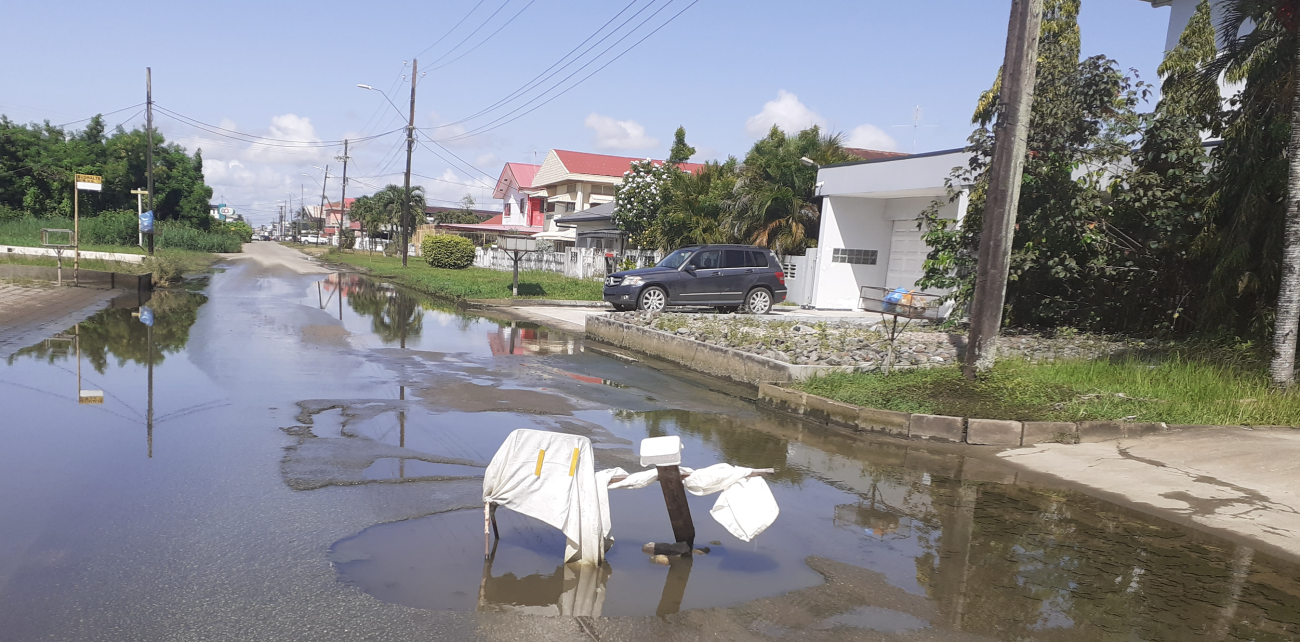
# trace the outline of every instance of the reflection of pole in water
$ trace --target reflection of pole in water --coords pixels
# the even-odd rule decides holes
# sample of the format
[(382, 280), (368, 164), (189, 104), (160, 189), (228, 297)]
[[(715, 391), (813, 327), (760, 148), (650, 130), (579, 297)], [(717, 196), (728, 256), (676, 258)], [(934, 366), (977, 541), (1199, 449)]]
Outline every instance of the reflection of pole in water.
[[(399, 419), (399, 447), (405, 448), (405, 417), (404, 408), (400, 408), (398, 413)], [(405, 457), (399, 457), (399, 479), (404, 478), (404, 467)], [(400, 385), (399, 398), (405, 400), (405, 387)]]
[(655, 614), (660, 617), (680, 612), (681, 606), (693, 563), (693, 556), (669, 557), (669, 569), (659, 604)]
[(1235, 616), (1242, 592), (1252, 565), (1254, 549), (1239, 545), (1235, 549), (1230, 569), (1229, 584), (1226, 599), (1221, 616), (1216, 623), (1214, 633), (1208, 637), (1215, 640), (1224, 640), (1229, 639), (1230, 629), (1235, 620)]
[(958, 630), (962, 629), (966, 600), (970, 551), (972, 540), (977, 493), (977, 488), (954, 479), (949, 483), (952, 505), (942, 520), (937, 590), (939, 604), (947, 607), (950, 624)]
[(147, 429), (148, 457), (152, 459), (153, 408), (153, 374), (154, 364), (153, 351), (154, 345), (152, 339), (152, 325), (147, 327), (148, 343), (148, 392), (147, 415)]
[(339, 315), (339, 320), (343, 321), (343, 292), (342, 273), (337, 273), (337, 278), (336, 278), (338, 293)]
[(509, 338), (509, 347), (508, 354), (513, 355), (515, 352), (516, 328), (516, 322), (512, 321), (510, 325)]

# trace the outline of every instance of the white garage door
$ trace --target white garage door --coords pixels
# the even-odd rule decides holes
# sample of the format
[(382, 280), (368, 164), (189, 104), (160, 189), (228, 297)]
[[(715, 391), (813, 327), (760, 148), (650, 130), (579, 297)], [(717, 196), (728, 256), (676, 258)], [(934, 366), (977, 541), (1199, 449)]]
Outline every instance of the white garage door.
[(915, 284), (923, 275), (923, 263), (928, 252), (914, 220), (895, 220), (893, 224), (886, 284), (888, 288), (904, 287), (910, 289), (916, 288)]

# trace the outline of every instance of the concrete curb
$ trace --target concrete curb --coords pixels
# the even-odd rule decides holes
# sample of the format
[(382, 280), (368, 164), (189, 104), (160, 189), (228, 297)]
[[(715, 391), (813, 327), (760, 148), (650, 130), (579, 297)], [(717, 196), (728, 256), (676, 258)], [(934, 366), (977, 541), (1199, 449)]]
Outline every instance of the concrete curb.
[[(80, 256), (85, 259), (112, 261), (127, 263), (143, 263), (146, 257), (145, 255), (96, 251), (81, 251)], [(8, 254), (57, 258), (58, 254), (53, 248), (0, 245), (0, 253)], [(65, 259), (70, 259), (73, 255), (73, 251), (69, 249), (63, 253)]]
[[(123, 289), (143, 292), (152, 291), (152, 274), (147, 273), (139, 275), (80, 269), (78, 277), (78, 286), (96, 289)], [(11, 278), (53, 281), (58, 281), (58, 268), (54, 267), (7, 264), (0, 264), (0, 278)], [(74, 272), (72, 268), (65, 265), (63, 272), (63, 283), (71, 286)]]
[[(1077, 444), (1141, 438), (1162, 433), (1209, 429), (1244, 429), (1240, 426), (1172, 425), (1161, 423), (1134, 423), (1107, 421), (1058, 422), (1026, 422), (904, 413), (863, 407), (836, 401), (771, 383), (760, 383), (759, 388), (759, 401), (781, 411), (860, 432), (872, 432), (892, 436), (933, 441), (1002, 447), (1019, 447), (1047, 443)], [(1268, 426), (1248, 429), (1253, 430), (1297, 430), (1291, 427)]]
[(703, 373), (753, 385), (765, 383), (785, 383), (805, 380), (815, 376), (832, 372), (851, 372), (868, 370), (857, 366), (833, 366), (795, 365), (740, 350), (717, 346), (647, 327), (623, 322), (606, 316), (588, 316), (586, 323), (586, 335), (601, 342), (666, 360)]
[(613, 309), (606, 301), (551, 300), (545, 299), (465, 299), (465, 307), (476, 308), (507, 307), (595, 307), (607, 309)]

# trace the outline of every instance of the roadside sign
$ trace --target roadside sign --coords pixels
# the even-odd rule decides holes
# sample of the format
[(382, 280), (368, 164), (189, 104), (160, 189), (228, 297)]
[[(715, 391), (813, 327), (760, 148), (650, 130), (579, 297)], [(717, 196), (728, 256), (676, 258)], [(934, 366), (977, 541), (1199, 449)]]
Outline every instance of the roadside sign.
[(102, 191), (103, 178), (100, 176), (75, 174), (76, 189), (86, 191)]
[(154, 233), (154, 214), (151, 210), (143, 212), (139, 216), (139, 231), (145, 233)]
[(142, 305), (139, 311), (139, 320), (145, 325), (151, 327), (154, 323), (154, 313), (151, 308)]

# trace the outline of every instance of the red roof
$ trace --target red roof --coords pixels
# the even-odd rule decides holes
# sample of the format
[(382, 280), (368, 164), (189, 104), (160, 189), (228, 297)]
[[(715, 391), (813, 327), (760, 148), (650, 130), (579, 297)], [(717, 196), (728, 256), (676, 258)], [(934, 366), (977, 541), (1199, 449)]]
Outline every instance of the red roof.
[(876, 160), (888, 158), (895, 158), (911, 155), (907, 153), (859, 148), (844, 147), (844, 150), (849, 153), (865, 160)]
[(503, 225), (498, 222), (497, 224), (484, 223), (482, 224), (457, 224), (441, 223), (436, 226), (439, 229), (457, 231), (499, 233), (505, 233), (525, 235), (531, 235), (539, 233), (543, 231), (543, 227), (537, 226)]
[[(645, 160), (641, 158), (624, 157), (560, 150), (553, 150), (566, 169), (571, 173), (615, 177), (622, 177), (630, 168), (632, 162)], [(681, 163), (677, 166), (684, 171), (695, 173), (704, 167), (702, 164), (690, 163)], [(662, 165), (664, 160), (653, 160), (654, 165)]]
[(503, 214), (499, 214), (481, 223), (483, 225), (499, 225), (503, 224)]
[(501, 199), (505, 198), (506, 193), (510, 186), (512, 179), (519, 189), (524, 190), (531, 188), (534, 178), (541, 166), (537, 165), (521, 163), (506, 163), (499, 177), (494, 190), (493, 198)]

